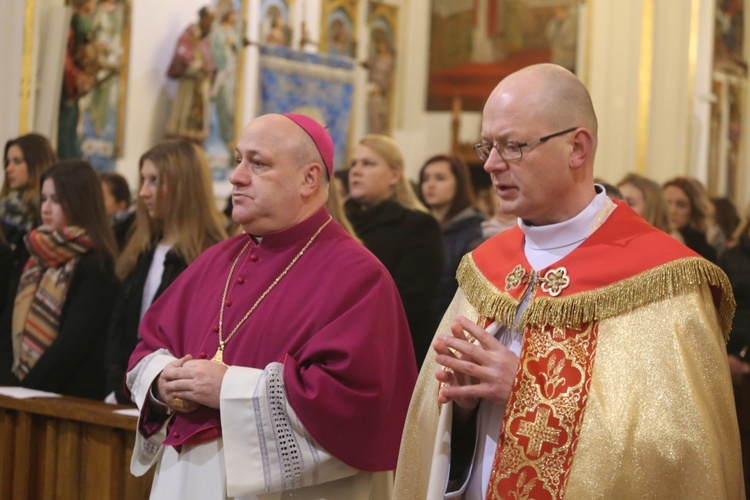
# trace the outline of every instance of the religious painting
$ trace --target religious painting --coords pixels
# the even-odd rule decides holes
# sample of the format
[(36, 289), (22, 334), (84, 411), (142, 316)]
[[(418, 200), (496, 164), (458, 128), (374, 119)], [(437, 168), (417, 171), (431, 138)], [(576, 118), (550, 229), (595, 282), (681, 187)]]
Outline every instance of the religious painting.
[(209, 111), (209, 134), (203, 145), (213, 172), (220, 177), (228, 176), (227, 170), (232, 168), (237, 135), (242, 125), (239, 111), (242, 107), (242, 83), (244, 51), (247, 42), (244, 36), (246, 24), (247, 0), (214, 0), (214, 20), (209, 36), (211, 53), (215, 67), (215, 74), (211, 83)]
[(747, 62), (744, 47), (744, 0), (716, 0), (714, 42), (714, 65), (717, 70), (743, 75), (747, 73)]
[(726, 146), (726, 154), (724, 174), (725, 184), (726, 188), (723, 194), (731, 200), (736, 201), (739, 194), (738, 189), (739, 174), (741, 166), (742, 150), (743, 114), (744, 98), (744, 86), (731, 84), (728, 86), (727, 99), (728, 110), (727, 113), (727, 125), (725, 134)]
[(454, 98), (461, 98), (463, 110), (481, 111), (486, 98), (501, 79), (523, 67), (538, 63), (551, 62), (561, 65), (575, 72), (578, 37), (579, 0), (537, 0), (533, 1), (513, 0), (432, 0), (427, 110), (451, 111)]
[(710, 194), (714, 196), (727, 197), (736, 203), (741, 195), (740, 176), (744, 148), (743, 133), (744, 125), (743, 110), (745, 105), (744, 96), (746, 81), (736, 76), (718, 73), (713, 84), (714, 97), (711, 111), (710, 140), (708, 163), (708, 178), (707, 187)]
[(83, 158), (101, 171), (112, 171), (115, 167), (115, 158), (121, 155), (123, 140), (129, 42), (130, 4), (129, 0), (90, 0), (86, 2), (67, 0), (66, 3), (73, 11), (66, 43), (67, 47), (62, 93), (59, 110), (57, 148), (60, 159)]
[(277, 45), (290, 47), (292, 43), (292, 22), (291, 9), (293, 0), (262, 0), (261, 5), (261, 43), (268, 45)]
[(721, 160), (722, 128), (722, 123), (724, 95), (724, 87), (720, 82), (714, 81), (712, 87), (713, 101), (711, 107), (709, 135), (708, 169), (707, 182), (707, 189), (710, 194), (714, 195), (720, 192), (720, 168)]
[(392, 120), (394, 99), (396, 60), (396, 36), (398, 7), (378, 2), (369, 2), (368, 15), (369, 48), (366, 66), (368, 71), (368, 82), (366, 116), (366, 132), (390, 135), (392, 128)]
[(320, 43), (319, 49), (321, 53), (339, 56), (356, 57), (356, 50), (357, 0), (323, 0), (322, 7), (322, 19)]

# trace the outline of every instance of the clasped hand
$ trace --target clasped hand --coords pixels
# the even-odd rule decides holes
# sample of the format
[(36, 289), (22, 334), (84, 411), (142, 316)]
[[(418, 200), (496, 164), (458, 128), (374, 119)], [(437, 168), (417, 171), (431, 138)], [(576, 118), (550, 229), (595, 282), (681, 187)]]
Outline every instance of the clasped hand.
[[(463, 316), (459, 316), (451, 327), (451, 336), (440, 336), (433, 342), (433, 347), (437, 354), (436, 362), (443, 367), (434, 374), (438, 381), (444, 384), (437, 401), (442, 404), (452, 401), (461, 409), (471, 411), (477, 407), (481, 399), (487, 399), (505, 405), (509, 399), (512, 386), (518, 367), (519, 361), (517, 356), (492, 335)], [(478, 342), (468, 342), (465, 331), (475, 337)]]
[[(194, 411), (201, 405), (217, 409), (219, 408), (221, 384), (228, 366), (208, 360), (195, 360), (189, 354), (168, 364), (160, 374), (158, 380), (159, 399), (178, 412), (188, 413)], [(182, 405), (174, 403), (175, 398), (182, 400)]]

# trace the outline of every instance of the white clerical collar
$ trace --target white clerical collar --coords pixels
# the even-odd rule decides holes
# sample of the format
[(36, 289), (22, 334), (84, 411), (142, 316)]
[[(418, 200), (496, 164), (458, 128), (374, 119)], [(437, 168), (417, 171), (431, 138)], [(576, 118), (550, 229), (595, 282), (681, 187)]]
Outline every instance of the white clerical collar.
[(569, 220), (554, 224), (542, 226), (529, 226), (519, 218), (518, 225), (525, 235), (524, 251), (528, 261), (534, 269), (539, 270), (545, 268), (564, 257), (576, 248), (603, 223), (616, 206), (607, 196), (604, 189), (601, 185), (595, 184), (597, 193), (591, 203), (578, 214)]

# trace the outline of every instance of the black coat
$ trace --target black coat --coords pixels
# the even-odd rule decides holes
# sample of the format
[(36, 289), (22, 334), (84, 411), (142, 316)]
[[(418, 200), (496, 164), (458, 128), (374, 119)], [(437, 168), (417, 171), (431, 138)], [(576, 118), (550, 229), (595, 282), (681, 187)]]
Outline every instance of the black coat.
[(14, 295), (15, 291), (11, 292), (10, 289), (11, 274), (14, 268), (15, 260), (11, 248), (7, 245), (1, 242), (0, 243), (0, 312), (4, 309), (6, 301), (7, 300)]
[[(737, 305), (727, 348), (728, 353), (739, 356), (742, 351), (750, 346), (750, 239), (745, 235), (740, 238), (737, 245), (724, 251), (718, 265), (725, 271), (730, 280)], [(750, 362), (750, 352), (745, 351), (744, 361)]]
[[(15, 385), (67, 395), (101, 400), (107, 395), (104, 380), (104, 355), (107, 330), (119, 288), (110, 262), (106, 269), (102, 269), (97, 255), (90, 251), (81, 257), (75, 268), (61, 313), (57, 338), (46, 350), (25, 378), (19, 382), (12, 373), (12, 348), (11, 331), (13, 304), (11, 299), (4, 309), (0, 321), (0, 385)], [(20, 279), (20, 272), (14, 272), (11, 286), (16, 290)]]
[(345, 205), (346, 213), (358, 237), (389, 271), (399, 292), (408, 321), (418, 366), (420, 366), (428, 350), (440, 319), (436, 301), (443, 265), (443, 244), (440, 229), (436, 220), (429, 214), (408, 209), (394, 201), (387, 201), (372, 209), (363, 210), (352, 200), (348, 200)]
[[(124, 379), (130, 356), (138, 341), (138, 329), (140, 322), (140, 314), (144, 288), (155, 251), (155, 246), (140, 255), (134, 268), (124, 280), (116, 304), (107, 336), (107, 342), (105, 362), (106, 366), (106, 379), (108, 392), (114, 391), (118, 401), (122, 404), (129, 404), (131, 400), (124, 394)], [(162, 278), (153, 300), (156, 300), (187, 266), (185, 260), (173, 251), (169, 251), (165, 257)]]
[(445, 224), (442, 229), (445, 259), (441, 280), (438, 301), (438, 311), (442, 315), (450, 304), (458, 288), (456, 273), (458, 266), (463, 256), (478, 246), (483, 238), (481, 225), (484, 218), (473, 209), (469, 208), (459, 213)]
[(683, 239), (685, 245), (700, 255), (713, 263), (717, 263), (717, 253), (715, 248), (708, 243), (705, 233), (699, 231), (688, 226), (686, 226), (678, 230)]

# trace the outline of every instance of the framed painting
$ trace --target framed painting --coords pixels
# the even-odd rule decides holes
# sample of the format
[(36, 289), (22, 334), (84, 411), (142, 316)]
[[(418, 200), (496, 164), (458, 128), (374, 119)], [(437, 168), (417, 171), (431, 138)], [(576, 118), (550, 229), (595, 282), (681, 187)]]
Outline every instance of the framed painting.
[(71, 6), (73, 10), (67, 41), (66, 60), (63, 78), (63, 89), (59, 109), (57, 147), (60, 158), (84, 158), (101, 171), (110, 171), (115, 169), (115, 158), (121, 155), (123, 142), (124, 121), (130, 38), (130, 0), (92, 0), (74, 7), (71, 0), (66, 0), (66, 5)]
[(291, 47), (292, 41), (292, 31), (291, 26), (293, 25), (292, 10), (294, 0), (262, 0), (261, 4), (260, 13), (261, 24), (260, 29), (261, 44)]
[(744, 0), (716, 0), (714, 40), (714, 66), (717, 70), (745, 76), (747, 72), (747, 61), (745, 54), (744, 29), (745, 25), (744, 16)]
[(507, 75), (523, 67), (537, 63), (548, 62), (559, 64), (575, 72), (578, 37), (579, 0), (431, 0), (431, 18), (427, 110), (450, 111), (455, 97), (460, 97), (463, 110), (481, 111), (484, 101), (496, 84)]
[(708, 167), (707, 186), (707, 190), (711, 195), (720, 193), (720, 174), (719, 169), (721, 162), (722, 127), (723, 105), (725, 100), (724, 91), (724, 87), (719, 81), (714, 81), (712, 85), (712, 91), (713, 99), (710, 116), (709, 137)]
[(213, 5), (215, 16), (209, 37), (211, 54), (216, 68), (216, 72), (211, 85), (209, 111), (209, 135), (203, 144), (215, 177), (224, 177), (220, 170), (232, 168), (237, 136), (242, 125), (242, 117), (238, 110), (242, 109), (242, 91), (244, 51), (247, 42), (244, 37), (247, 12), (247, 0), (215, 0)]
[(710, 142), (708, 157), (708, 173), (707, 186), (709, 193), (713, 196), (726, 197), (737, 203), (744, 194), (740, 182), (742, 169), (745, 144), (743, 133), (745, 127), (744, 114), (746, 83), (743, 78), (729, 74), (715, 73), (713, 87), (714, 100), (711, 111)]
[(739, 194), (738, 190), (740, 169), (742, 168), (743, 142), (743, 136), (744, 122), (743, 118), (744, 100), (745, 89), (744, 85), (736, 85), (730, 84), (727, 89), (727, 123), (725, 135), (726, 147), (726, 157), (724, 163), (724, 195), (736, 203)]
[(320, 46), (319, 53), (339, 56), (356, 57), (357, 25), (357, 0), (323, 0), (322, 6)]
[(382, 3), (370, 1), (369, 5), (367, 22), (369, 47), (366, 67), (368, 71), (368, 85), (366, 115), (366, 129), (368, 133), (390, 134), (392, 130), (392, 122), (394, 99), (393, 100), (396, 65), (396, 51), (398, 7)]

